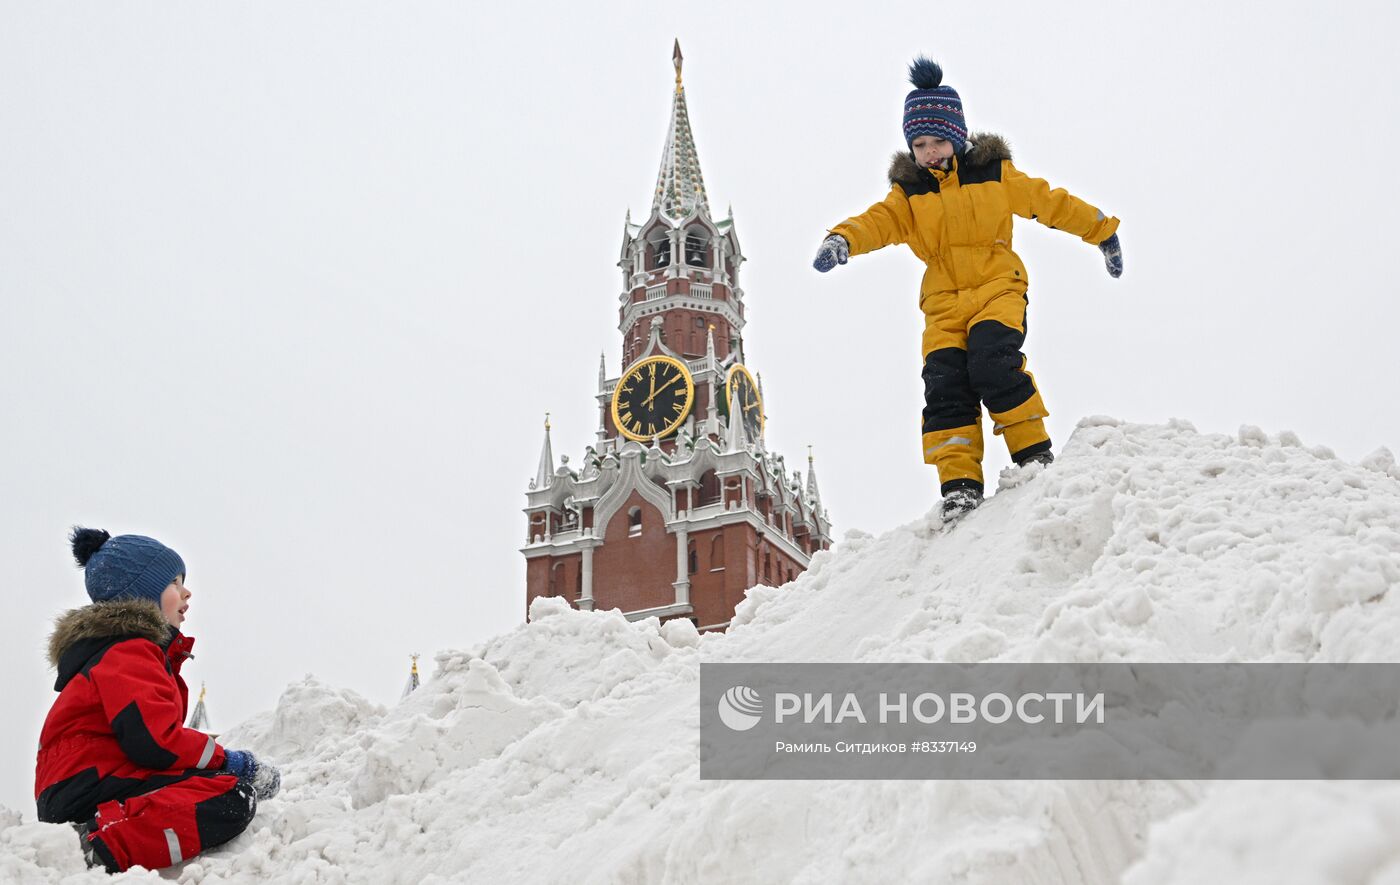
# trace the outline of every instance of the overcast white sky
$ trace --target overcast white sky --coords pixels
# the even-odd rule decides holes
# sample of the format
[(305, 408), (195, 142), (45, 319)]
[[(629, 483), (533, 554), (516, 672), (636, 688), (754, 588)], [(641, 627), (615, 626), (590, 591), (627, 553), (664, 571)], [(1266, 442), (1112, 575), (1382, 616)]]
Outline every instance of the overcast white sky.
[[(73, 523), (157, 536), (184, 555), (194, 596), (187, 630), (200, 641), (186, 675), (209, 683), (211, 714), (222, 728), (273, 704), (285, 683), (309, 673), (389, 703), (405, 681), (409, 653), (472, 645), (523, 619), (523, 494), (539, 453), (543, 412), (553, 412), (555, 450), (578, 457), (594, 433), (598, 352), (618, 371), (617, 260), (624, 212), (647, 213), (670, 108), (672, 38), (681, 38), (691, 119), (713, 208), (733, 208), (745, 254), (749, 363), (764, 374), (770, 446), (798, 468), (810, 443), (836, 530), (881, 531), (926, 513), (938, 495), (919, 453), (919, 263), (907, 251), (885, 250), (820, 277), (809, 264), (825, 228), (883, 197), (888, 154), (898, 147), (905, 64), (918, 51), (934, 55), (963, 97), (971, 126), (1005, 134), (1020, 166), (1122, 217), (1126, 275), (1110, 280), (1097, 251), (1070, 236), (1018, 221), (1017, 246), (1031, 273), (1029, 354), (1062, 445), (1080, 416), (1105, 413), (1140, 422), (1186, 417), (1203, 430), (1290, 429), (1351, 459), (1400, 440), (1392, 377), (1397, 288), (1384, 256), (1393, 254), (1397, 89), (1390, 67), (1398, 18), (1392, 4), (998, 4), (991, 6), (800, 4), (337, 3), (6, 3), (0, 11), (0, 558), (8, 607), (0, 635), (7, 711), (0, 741), (0, 803), (31, 813), (32, 750), (53, 692), (42, 654), (50, 617), (87, 600), (64, 538)], [(988, 466), (993, 475), (1007, 460), (997, 439)]]

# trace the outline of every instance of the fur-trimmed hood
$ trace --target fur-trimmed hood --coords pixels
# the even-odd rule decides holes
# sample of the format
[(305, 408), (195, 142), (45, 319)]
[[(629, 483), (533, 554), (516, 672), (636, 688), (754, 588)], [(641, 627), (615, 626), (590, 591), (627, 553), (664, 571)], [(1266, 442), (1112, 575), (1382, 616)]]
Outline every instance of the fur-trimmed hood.
[[(1010, 146), (1002, 136), (990, 133), (973, 133), (969, 138), (966, 150), (958, 158), (958, 165), (979, 166), (1011, 159)], [(923, 180), (928, 173), (915, 162), (911, 151), (906, 150), (895, 153), (892, 158), (888, 174), (890, 185), (914, 185)]]
[(67, 611), (58, 617), (48, 643), (48, 658), (50, 665), (59, 669), (58, 688), (68, 682), (87, 662), (93, 655), (117, 641), (132, 638), (145, 638), (165, 648), (177, 632), (165, 619), (159, 607), (147, 600), (128, 600), (98, 603)]

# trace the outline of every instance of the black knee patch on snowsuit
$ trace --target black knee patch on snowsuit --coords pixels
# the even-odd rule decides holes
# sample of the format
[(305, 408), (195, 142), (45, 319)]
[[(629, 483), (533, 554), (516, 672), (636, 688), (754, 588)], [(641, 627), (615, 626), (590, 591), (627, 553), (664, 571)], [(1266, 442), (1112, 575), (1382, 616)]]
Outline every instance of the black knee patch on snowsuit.
[(959, 348), (941, 348), (926, 355), (922, 375), (924, 382), (926, 404), (923, 410), (922, 432), (926, 433), (966, 426), (980, 423), (980, 408), (970, 380), (968, 352)]
[(1024, 333), (994, 321), (988, 320), (975, 324), (968, 333), (967, 370), (972, 389), (991, 413), (1007, 412), (1026, 402), (1036, 391), (1030, 376), (1023, 372), (1024, 357), (1020, 349), (1024, 341)]
[(195, 817), (202, 850), (224, 844), (242, 833), (252, 821), (256, 813), (257, 801), (255, 792), (250, 782), (240, 780), (234, 787), (226, 792), (201, 801), (195, 805)]

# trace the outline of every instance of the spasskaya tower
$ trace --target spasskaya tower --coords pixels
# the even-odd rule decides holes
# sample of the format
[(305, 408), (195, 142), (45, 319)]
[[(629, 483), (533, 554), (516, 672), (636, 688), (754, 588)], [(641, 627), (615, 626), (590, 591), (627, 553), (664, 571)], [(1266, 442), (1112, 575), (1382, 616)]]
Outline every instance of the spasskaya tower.
[(625, 219), (620, 254), (619, 328), (622, 334), (620, 375), (609, 377), (605, 355), (599, 367), (597, 436), (574, 467), (565, 455), (555, 464), (548, 420), (537, 474), (527, 490), (526, 609), (536, 596), (561, 596), (582, 610), (619, 608), (629, 618), (689, 618), (700, 630), (723, 630), (749, 586), (784, 584), (806, 568), (812, 554), (831, 545), (829, 518), (821, 501), (811, 455), (805, 476), (765, 447), (765, 417), (761, 378), (748, 365), (743, 345), (745, 294), (739, 283), (743, 257), (732, 216), (713, 220), (689, 121), (678, 41), (673, 52), (675, 87), (668, 131), (649, 215), (639, 223)]

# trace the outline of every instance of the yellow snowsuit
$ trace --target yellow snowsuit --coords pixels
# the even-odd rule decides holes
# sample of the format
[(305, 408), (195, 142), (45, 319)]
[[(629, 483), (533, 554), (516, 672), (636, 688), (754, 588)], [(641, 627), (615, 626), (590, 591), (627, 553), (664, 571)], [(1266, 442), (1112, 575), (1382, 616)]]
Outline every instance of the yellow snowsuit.
[(922, 343), (926, 402), (922, 418), (924, 461), (937, 466), (944, 494), (958, 486), (981, 487), (983, 446), (980, 403), (985, 405), (1016, 462), (1051, 448), (1043, 420), (1048, 413), (1021, 351), (1026, 329), (1027, 272), (1011, 247), (1013, 214), (1079, 235), (1085, 242), (1097, 245), (1116, 232), (1119, 222), (1060, 188), (1052, 190), (1046, 181), (1027, 176), (1012, 165), (1008, 146), (998, 135), (974, 134), (963, 156), (955, 156), (947, 171), (919, 167), (908, 152), (896, 154), (890, 168), (891, 191), (883, 201), (830, 229), (847, 240), (851, 256), (904, 242), (927, 265), (920, 291), (920, 306), (926, 317)]

